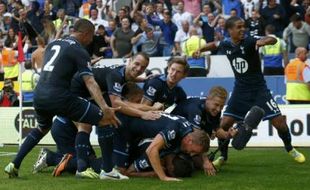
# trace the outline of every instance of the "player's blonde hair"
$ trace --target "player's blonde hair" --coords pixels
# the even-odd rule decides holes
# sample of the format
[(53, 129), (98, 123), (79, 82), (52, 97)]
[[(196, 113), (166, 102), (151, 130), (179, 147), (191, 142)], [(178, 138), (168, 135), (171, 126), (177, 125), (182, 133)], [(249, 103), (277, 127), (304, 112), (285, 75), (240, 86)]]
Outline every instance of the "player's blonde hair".
[(215, 97), (218, 97), (222, 99), (226, 100), (227, 98), (228, 93), (227, 93), (226, 89), (221, 86), (215, 86), (213, 87), (209, 90), (208, 95), (207, 97), (211, 99)]
[(191, 133), (193, 142), (195, 144), (201, 145), (203, 148), (203, 152), (207, 152), (209, 150), (210, 144), (210, 139), (208, 134), (204, 131), (200, 129), (193, 128), (193, 132)]

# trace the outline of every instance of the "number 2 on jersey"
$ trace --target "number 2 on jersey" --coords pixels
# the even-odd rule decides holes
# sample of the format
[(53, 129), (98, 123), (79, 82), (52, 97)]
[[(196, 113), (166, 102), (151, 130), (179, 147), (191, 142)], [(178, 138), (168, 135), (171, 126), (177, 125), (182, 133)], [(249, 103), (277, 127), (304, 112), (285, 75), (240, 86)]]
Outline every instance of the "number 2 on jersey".
[(51, 58), (50, 59), (45, 65), (43, 69), (43, 71), (45, 71), (52, 72), (54, 68), (54, 64), (55, 64), (54, 62), (58, 55), (60, 51), (61, 47), (62, 46), (57, 45), (53, 45), (55, 46), (52, 46), (51, 50), (54, 50), (54, 52)]

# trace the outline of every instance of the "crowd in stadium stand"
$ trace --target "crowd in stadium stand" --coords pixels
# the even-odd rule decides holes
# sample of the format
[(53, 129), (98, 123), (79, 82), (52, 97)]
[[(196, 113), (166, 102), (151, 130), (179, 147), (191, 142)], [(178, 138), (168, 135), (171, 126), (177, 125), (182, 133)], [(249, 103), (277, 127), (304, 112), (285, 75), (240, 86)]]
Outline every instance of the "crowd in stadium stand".
[[(272, 25), (272, 34), (281, 39), (282, 48), (280, 53), (285, 52), (294, 53), (296, 47), (303, 47), (309, 50), (310, 25), (310, 0), (179, 0), (135, 0), (131, 1), (107, 0), (0, 0), (0, 41), (1, 55), (0, 74), (2, 79), (7, 78), (16, 80), (18, 75), (17, 58), (18, 33), (21, 32), (23, 41), (23, 49), (27, 61), (31, 61), (33, 70), (40, 74), (45, 45), (56, 39), (70, 35), (73, 29), (73, 23), (80, 18), (89, 19), (95, 26), (95, 34), (93, 42), (87, 49), (92, 58), (126, 58), (137, 52), (142, 51), (153, 57), (158, 56), (188, 55), (186, 42), (194, 34), (207, 42), (224, 40), (230, 38), (225, 28), (225, 20), (232, 16), (239, 16), (245, 19), (247, 30), (247, 35), (254, 36), (263, 36), (270, 33), (265, 33), (266, 26)], [(222, 52), (211, 51), (211, 55), (222, 54)], [(289, 62), (284, 55), (284, 65)], [(262, 55), (266, 55), (269, 51), (263, 51)], [(283, 75), (283, 66), (280, 71)]]

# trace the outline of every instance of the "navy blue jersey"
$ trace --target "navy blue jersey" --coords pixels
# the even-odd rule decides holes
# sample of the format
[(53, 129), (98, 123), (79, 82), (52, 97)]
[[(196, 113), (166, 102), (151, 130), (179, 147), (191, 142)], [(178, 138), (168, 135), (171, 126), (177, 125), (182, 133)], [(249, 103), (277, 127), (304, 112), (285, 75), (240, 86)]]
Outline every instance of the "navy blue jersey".
[[(125, 79), (125, 65), (121, 65), (123, 66), (116, 66), (104, 67), (96, 66), (92, 68), (93, 73), (94, 77), (100, 88), (102, 92), (103, 92), (107, 95), (113, 95), (122, 97), (122, 94), (123, 88), (127, 81)], [(77, 74), (73, 77), (71, 88), (71, 91), (76, 94), (80, 96), (85, 98), (89, 98), (90, 96), (89, 92), (86, 87), (84, 82), (83, 82), (81, 77)], [(109, 106), (111, 106), (111, 103), (108, 97), (109, 96), (104, 96), (106, 101)]]
[[(133, 165), (138, 172), (152, 171), (153, 169), (150, 162), (148, 157), (145, 152), (149, 145), (151, 144), (152, 140), (153, 139), (142, 139), (137, 146), (137, 150), (138, 154), (136, 156), (133, 161)], [(169, 150), (160, 150), (160, 158), (162, 158), (167, 155), (170, 154), (176, 154), (176, 152)]]
[(264, 77), (261, 70), (261, 62), (259, 56), (258, 50), (256, 48), (256, 42), (258, 39), (250, 37), (246, 37), (245, 39), (241, 41), (238, 45), (233, 44), (230, 40), (221, 41), (219, 45), (219, 50), (225, 53), (229, 60), (235, 76), (235, 87), (239, 87), (245, 89), (253, 89), (262, 87), (266, 86), (266, 81), (265, 83)]
[(167, 79), (165, 75), (161, 75), (156, 77), (155, 77), (145, 82), (143, 89), (144, 89), (144, 98), (154, 103), (159, 102), (164, 104), (166, 108), (174, 104), (174, 103), (178, 103), (184, 100), (186, 100), (187, 97), (185, 92), (182, 87), (178, 86), (178, 85), (171, 89), (168, 87), (167, 83)]
[(205, 106), (205, 99), (195, 98), (190, 98), (186, 100), (177, 105), (175, 109), (173, 110), (172, 114), (179, 115), (183, 117), (184, 117), (196, 127), (203, 130), (209, 134), (210, 135), (212, 134), (212, 130), (217, 130), (215, 129), (219, 128), (221, 113), (214, 117), (207, 112)]
[(71, 94), (70, 90), (71, 82), (73, 75), (78, 72), (78, 74), (81, 78), (84, 75), (92, 75), (90, 64), (90, 57), (86, 50), (82, 46), (77, 40), (72, 37), (70, 37), (63, 39), (59, 39), (52, 42), (47, 46), (45, 51), (43, 67), (38, 84), (35, 90), (35, 96), (34, 100), (36, 103), (36, 100), (43, 102), (45, 100), (58, 100), (61, 96), (61, 100), (65, 101), (70, 98)]
[(122, 134), (128, 138), (133, 139), (137, 139), (154, 138), (158, 133), (162, 136), (165, 142), (165, 149), (170, 150), (174, 150), (179, 147), (184, 136), (185, 136), (193, 131), (192, 123), (190, 123), (184, 118), (178, 116), (167, 114), (163, 114), (159, 119), (155, 120), (144, 120), (140, 118), (128, 116), (120, 113), (116, 113), (118, 117), (124, 126), (122, 126), (117, 130)]

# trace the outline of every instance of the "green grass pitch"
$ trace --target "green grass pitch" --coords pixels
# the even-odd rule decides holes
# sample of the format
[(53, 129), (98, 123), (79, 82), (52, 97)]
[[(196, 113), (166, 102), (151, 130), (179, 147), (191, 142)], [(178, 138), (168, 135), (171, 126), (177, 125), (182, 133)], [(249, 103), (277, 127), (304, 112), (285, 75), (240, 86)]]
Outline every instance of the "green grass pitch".
[(310, 152), (309, 148), (299, 148), (299, 150), (304, 153), (307, 159), (306, 163), (302, 164), (297, 163), (285, 152), (283, 148), (248, 148), (242, 151), (230, 150), (229, 160), (227, 164), (223, 166), (217, 176), (205, 176), (201, 170), (194, 173), (193, 177), (189, 178), (185, 178), (182, 182), (163, 182), (155, 178), (132, 178), (127, 181), (109, 181), (85, 179), (77, 179), (72, 175), (68, 174), (55, 178), (51, 176), (53, 168), (49, 168), (41, 173), (33, 174), (31, 172), (33, 164), (37, 158), (40, 147), (34, 149), (26, 158), (22, 164), (18, 179), (9, 179), (3, 170), (6, 165), (12, 158), (12, 156), (4, 156), (1, 152), (17, 152), (17, 146), (6, 146), (0, 149), (0, 164), (2, 170), (0, 173), (0, 190), (64, 190), (86, 190), (90, 189), (103, 190), (114, 190), (118, 189), (125, 190), (161, 190), (166, 189), (173, 190), (186, 189), (191, 190), (195, 189), (212, 190), (267, 190), (271, 189), (288, 190), (306, 190), (310, 189)]

